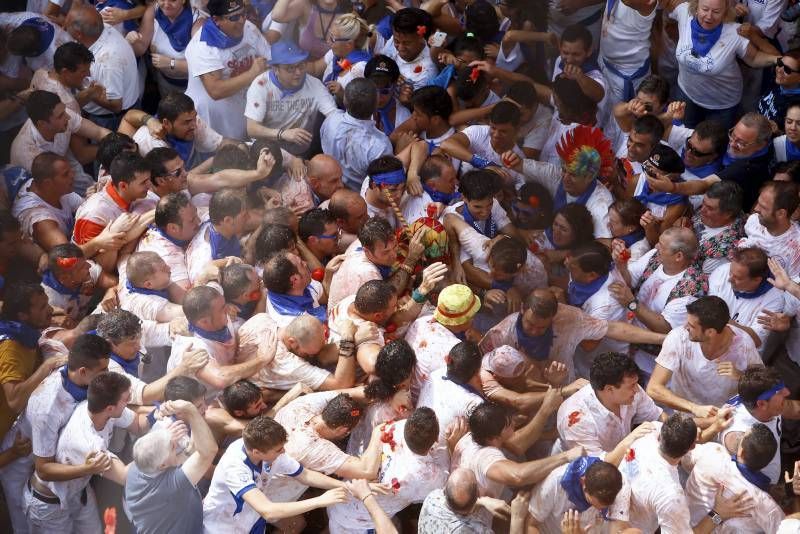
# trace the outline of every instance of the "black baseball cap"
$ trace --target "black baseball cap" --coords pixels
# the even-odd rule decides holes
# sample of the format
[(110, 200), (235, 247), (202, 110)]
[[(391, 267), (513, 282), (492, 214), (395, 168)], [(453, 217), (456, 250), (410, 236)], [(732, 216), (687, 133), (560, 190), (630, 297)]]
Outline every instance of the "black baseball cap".
[(388, 56), (382, 55), (377, 55), (370, 59), (365, 66), (364, 71), (364, 77), (367, 78), (383, 77), (387, 79), (392, 83), (396, 83), (400, 75), (399, 68), (396, 62)]
[(244, 8), (244, 4), (243, 0), (209, 0), (206, 8), (209, 14), (213, 16), (224, 16), (243, 9)]

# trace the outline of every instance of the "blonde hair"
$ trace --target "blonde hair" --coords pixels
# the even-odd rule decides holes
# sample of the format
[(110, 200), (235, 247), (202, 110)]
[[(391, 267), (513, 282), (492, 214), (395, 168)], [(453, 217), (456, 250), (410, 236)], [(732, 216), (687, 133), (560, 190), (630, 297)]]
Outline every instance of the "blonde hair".
[[(725, 12), (723, 16), (722, 23), (726, 23), (735, 22), (736, 18), (735, 5), (736, 2), (733, 0), (723, 0), (726, 8)], [(688, 0), (688, 9), (689, 13), (692, 17), (696, 17), (699, 1), (700, 0)]]
[(335, 24), (340, 33), (340, 37), (344, 39), (354, 40), (356, 49), (367, 50), (369, 42), (367, 38), (374, 29), (362, 18), (354, 13), (347, 13), (337, 17)]

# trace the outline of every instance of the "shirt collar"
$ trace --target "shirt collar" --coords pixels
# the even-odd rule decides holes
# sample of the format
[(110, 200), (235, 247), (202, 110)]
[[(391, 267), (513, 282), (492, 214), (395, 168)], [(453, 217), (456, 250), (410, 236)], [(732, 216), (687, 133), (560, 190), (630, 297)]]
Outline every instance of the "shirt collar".
[(112, 181), (109, 181), (106, 186), (105, 189), (106, 194), (110, 197), (119, 208), (125, 211), (129, 211), (130, 203), (127, 202), (122, 198), (114, 187)]

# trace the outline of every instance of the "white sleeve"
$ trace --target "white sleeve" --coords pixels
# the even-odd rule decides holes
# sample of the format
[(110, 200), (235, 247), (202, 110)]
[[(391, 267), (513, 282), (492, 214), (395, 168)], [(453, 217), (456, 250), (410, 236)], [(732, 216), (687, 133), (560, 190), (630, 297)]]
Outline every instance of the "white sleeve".
[(543, 162), (531, 159), (525, 159), (523, 162), (523, 171), (526, 181), (537, 183), (547, 188), (551, 195), (555, 195), (561, 180), (561, 174), (559, 169), (551, 163), (547, 162)]
[(257, 122), (263, 122), (266, 112), (266, 107), (267, 91), (266, 87), (267, 73), (263, 73), (255, 78), (249, 87), (246, 94), (246, 105), (244, 114), (246, 118), (252, 119)]
[(664, 318), (670, 324), (672, 328), (677, 328), (681, 327), (686, 323), (687, 315), (686, 306), (697, 299), (692, 296), (687, 296), (685, 297), (676, 298), (667, 303), (661, 313)]
[(194, 77), (198, 77), (213, 72), (224, 70), (225, 67), (215, 49), (206, 45), (199, 40), (188, 47), (186, 56), (189, 76)]
[(670, 147), (679, 152), (685, 147), (686, 140), (690, 138), (694, 131), (694, 129), (688, 128), (683, 126), (673, 125), (668, 136), (667, 143)]
[(130, 427), (133, 423), (137, 415), (130, 409), (126, 407), (123, 411), (120, 417), (113, 420), (114, 427), (126, 428)]
[(313, 79), (312, 82), (314, 89), (314, 95), (313, 95), (315, 103), (319, 111), (326, 117), (330, 115), (338, 110), (336, 103), (333, 97), (323, 84), (318, 79)]
[(661, 351), (655, 361), (660, 366), (674, 373), (680, 369), (680, 363), (682, 359), (682, 347), (681, 338), (683, 329), (673, 329), (666, 337), (662, 345)]

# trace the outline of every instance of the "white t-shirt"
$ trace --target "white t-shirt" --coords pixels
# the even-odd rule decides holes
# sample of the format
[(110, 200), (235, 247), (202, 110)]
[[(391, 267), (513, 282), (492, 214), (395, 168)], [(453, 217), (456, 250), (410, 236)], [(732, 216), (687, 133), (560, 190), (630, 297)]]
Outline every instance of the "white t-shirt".
[[(364, 77), (364, 69), (366, 65), (367, 61), (360, 61), (355, 63), (354, 63), (346, 70), (340, 70), (338, 77), (334, 81), (338, 82), (343, 89), (354, 79)], [(323, 58), (326, 66), (322, 76), (322, 80), (327, 80), (332, 75), (334, 59), (335, 58), (333, 50), (328, 50)]]
[(655, 427), (654, 431), (640, 438), (633, 443), (619, 467), (620, 471), (631, 486), (629, 517), (630, 526), (640, 529), (644, 532), (653, 532), (660, 527), (662, 534), (683, 534), (692, 532), (688, 502), (681, 486), (677, 467), (669, 464), (662, 456), (659, 450), (658, 436), (661, 429), (661, 423), (654, 423)]
[(38, 90), (45, 90), (57, 94), (66, 107), (77, 114), (81, 114), (81, 107), (74, 95), (74, 91), (64, 85), (56, 79), (51, 78), (47, 69), (39, 69), (34, 74), (31, 83), (31, 88)]
[(547, 139), (548, 131), (552, 120), (553, 110), (547, 106), (539, 104), (531, 120), (527, 123), (520, 126), (520, 133), (523, 138), (521, 145), (524, 148), (528, 148), (541, 151)]
[(28, 190), (31, 182), (27, 182), (20, 191), (12, 206), (12, 215), (21, 223), (23, 234), (27, 237), (33, 238), (33, 232), (36, 224), (43, 221), (54, 221), (63, 234), (69, 238), (72, 234), (76, 211), (83, 202), (82, 197), (76, 193), (69, 193), (60, 198), (61, 208), (53, 206), (42, 199), (35, 193)]
[[(502, 155), (497, 152), (491, 144), (490, 126), (486, 125), (474, 125), (466, 127), (461, 133), (467, 137), (470, 143), (468, 149), (475, 154), (495, 163), (500, 164), (502, 161)], [(513, 179), (517, 190), (524, 185), (525, 181), (524, 175), (515, 171), (508, 169), (504, 169)], [(522, 159), (526, 158), (520, 147), (515, 144), (511, 150)], [(462, 173), (473, 169), (468, 161), (462, 164)]]
[[(25, 419), (28, 424), (23, 424), (23, 434), (30, 435), (32, 443), (32, 453), (36, 456), (47, 458), (56, 456), (58, 435), (66, 424), (79, 402), (64, 388), (61, 368), (54, 371), (40, 384), (29, 398), (25, 412)], [(26, 427), (30, 429), (27, 434), (25, 431)]]
[[(608, 60), (618, 70), (627, 75), (631, 75), (641, 68), (649, 56), (650, 46), (650, 34), (656, 13), (656, 8), (647, 16), (640, 15), (639, 11), (618, 0), (610, 13), (605, 13), (603, 18), (601, 38), (599, 43), (600, 55), (600, 68), (604, 68), (603, 60)], [(621, 98), (622, 80), (605, 69), (604, 73), (607, 84), (607, 89), (611, 89), (619, 102)]]
[(423, 385), (429, 381), (433, 372), (446, 366), (444, 359), (451, 349), (461, 341), (455, 335), (433, 318), (432, 314), (421, 314), (409, 327), (405, 335), (405, 339), (415, 352), (416, 360), (411, 386), (412, 398), (417, 398)]
[[(335, 101), (330, 93), (320, 80), (307, 74), (302, 87), (294, 93), (281, 97), (281, 89), (277, 87), (273, 81), (274, 72), (268, 70), (254, 79), (246, 93), (246, 106), (244, 112), (245, 117), (260, 123), (266, 127), (275, 129), (286, 128), (303, 128), (313, 134), (318, 111), (327, 116), (336, 111), (337, 107)], [(308, 149), (308, 144), (291, 146), (290, 152), (298, 154)]]
[(737, 244), (738, 248), (743, 248), (756, 246), (765, 251), (767, 255), (777, 260), (792, 278), (800, 275), (800, 226), (792, 223), (788, 230), (779, 236), (774, 236), (759, 222), (758, 215), (754, 213), (746, 220), (745, 227), (746, 237)]
[[(69, 465), (79, 465), (85, 463), (87, 455), (93, 452), (102, 451), (108, 455), (115, 456), (108, 449), (114, 428), (127, 428), (134, 422), (135, 414), (129, 408), (124, 408), (121, 417), (109, 419), (101, 431), (96, 429), (90, 418), (87, 401), (84, 401), (77, 405), (68, 422), (61, 432), (58, 441), (56, 456), (56, 462)], [(62, 508), (68, 505), (73, 496), (82, 491), (89, 483), (91, 476), (86, 476), (69, 480), (57, 482), (47, 482), (47, 485), (61, 501)]]
[(429, 379), (422, 384), (417, 405), (419, 407), (430, 407), (437, 415), (439, 426), (439, 441), (443, 442), (448, 425), (458, 417), (467, 417), (470, 412), (484, 401), (483, 397), (471, 387), (458, 384), (447, 378), (447, 367), (442, 367), (432, 372)]
[(199, 116), (227, 138), (242, 139), (246, 137), (245, 119), (244, 115), (246, 91), (244, 87), (231, 96), (215, 100), (208, 94), (200, 77), (205, 74), (220, 71), (222, 79), (231, 79), (249, 70), (256, 57), (270, 58), (269, 47), (265, 39), (256, 26), (247, 20), (244, 29), (243, 38), (238, 44), (226, 49), (209, 46), (206, 42), (201, 41), (202, 29), (195, 33), (185, 51), (188, 68), (188, 83), (186, 94), (192, 98)]
[(47, 19), (44, 15), (44, 11), (38, 11), (34, 9), (29, 9), (28, 11), (20, 12), (13, 12), (0, 14), (0, 27), (3, 27), (9, 33), (18, 27), (24, 22), (32, 18), (38, 18), (43, 19), (49, 23), (54, 29), (54, 37), (46, 50), (37, 56), (24, 58), (18, 57), (14, 59), (19, 61), (23, 61), (31, 70), (35, 71), (39, 69), (52, 69), (54, 56), (55, 52), (62, 44), (73, 41), (69, 34), (60, 26)]
[(381, 280), (382, 278), (377, 266), (368, 260), (363, 249), (355, 250), (362, 247), (357, 247), (348, 251), (344, 261), (332, 278), (329, 290), (328, 301), (328, 307), (329, 313), (346, 297), (355, 294), (361, 285), (371, 280)]
[(52, 141), (46, 141), (30, 119), (26, 121), (11, 145), (10, 161), (12, 165), (20, 166), (30, 171), (33, 160), (42, 152), (52, 152), (58, 155), (67, 157), (70, 161), (71, 166), (79, 165), (69, 149), (70, 137), (79, 130), (83, 120), (79, 114), (67, 109), (66, 113), (68, 118), (66, 131), (55, 134)]
[[(122, 110), (127, 110), (135, 105), (139, 97), (139, 78), (136, 57), (131, 46), (122, 35), (111, 27), (106, 25), (101, 36), (88, 48), (94, 55), (94, 61), (91, 65), (90, 70), (92, 79), (103, 86), (106, 90), (107, 100), (122, 99)], [(82, 108), (88, 113), (104, 115), (112, 112), (90, 101)]]
[(119, 297), (120, 308), (135, 314), (141, 319), (155, 321), (158, 314), (162, 309), (170, 303), (168, 299), (157, 295), (137, 293), (129, 291), (126, 287), (119, 292), (118, 299)]
[(681, 4), (673, 10), (669, 17), (677, 21), (679, 34), (676, 52), (679, 67), (678, 84), (681, 90), (698, 105), (708, 109), (724, 109), (738, 105), (742, 96), (742, 79), (741, 72), (736, 62), (736, 58), (744, 58), (750, 41), (737, 33), (739, 23), (723, 23), (722, 33), (719, 39), (706, 56), (696, 57), (692, 54), (691, 23), (693, 18), (689, 13), (688, 4)]
[(702, 352), (701, 344), (690, 340), (688, 330), (684, 327), (679, 327), (672, 330), (665, 339), (660, 353), (655, 363), (673, 373), (669, 387), (675, 395), (701, 405), (721, 406), (736, 393), (738, 380), (734, 378), (719, 375), (716, 368), (720, 362), (731, 362), (741, 372), (750, 366), (763, 363), (752, 339), (744, 330), (728, 324), (733, 334), (731, 345), (725, 353), (711, 361)]
[(62, 293), (42, 282), (41, 286), (48, 298), (48, 302), (53, 308), (57, 308), (63, 311), (67, 317), (71, 318), (76, 324), (89, 312), (88, 307), (93, 298), (97, 282), (102, 272), (102, 268), (99, 264), (89, 261), (89, 280), (80, 287), (77, 296)]
[[(718, 441), (724, 445), (724, 440), (728, 433), (733, 432), (740, 432), (744, 434), (750, 430), (752, 426), (759, 423), (763, 424), (769, 428), (778, 444), (780, 444), (781, 440), (780, 428), (782, 421), (781, 416), (776, 416), (765, 422), (757, 420), (749, 411), (742, 402), (734, 407), (732, 424), (718, 435)], [(760, 471), (769, 477), (772, 484), (780, 482), (781, 470), (780, 445), (776, 450), (775, 454), (769, 464)]]
[(740, 472), (725, 447), (717, 443), (697, 444), (682, 460), (684, 468), (692, 467), (685, 488), (686, 497), (688, 501), (692, 523), (697, 524), (714, 508), (715, 500), (720, 487), (724, 488), (723, 497), (730, 498), (745, 493), (752, 501), (753, 507), (747, 517), (730, 518), (713, 530), (718, 534), (771, 533), (777, 531), (784, 514), (771, 496), (746, 480)]
[(566, 450), (579, 446), (583, 446), (587, 455), (605, 458), (605, 453), (614, 449), (624, 437), (630, 433), (633, 426), (645, 422), (658, 420), (662, 411), (639, 385), (631, 405), (621, 405), (619, 416), (608, 410), (600, 401), (591, 385), (587, 384), (573, 395), (566, 399), (559, 408), (557, 416), (557, 427), (560, 438), (560, 449)]
[[(204, 153), (212, 153), (217, 151), (224, 137), (197, 115), (196, 120), (194, 142), (192, 150), (192, 156), (197, 152)], [(144, 157), (153, 149), (159, 147), (171, 147), (167, 141), (153, 137), (146, 126), (142, 126), (134, 134), (133, 139), (137, 144), (140, 154)], [(192, 159), (191, 155), (185, 164), (189, 165)]]
[(393, 36), (384, 45), (380, 53), (389, 57), (395, 61), (399, 68), (401, 79), (412, 84), (415, 90), (425, 86), (427, 81), (438, 74), (438, 69), (431, 58), (430, 50), (427, 44), (416, 58), (409, 62), (401, 58), (394, 45)]
[(302, 473), (304, 467), (288, 454), (280, 454), (273, 463), (263, 462), (259, 465), (254, 464), (247, 455), (243, 440), (240, 438), (229, 445), (215, 468), (208, 493), (203, 501), (203, 531), (207, 534), (214, 534), (222, 532), (237, 534), (248, 534), (260, 517), (259, 513), (244, 501), (244, 495), (252, 490), (260, 491), (269, 497), (271, 487), (285, 477), (295, 477)]
[[(561, 531), (560, 524), (565, 512), (571, 509), (575, 509), (575, 505), (570, 501), (560, 482), (570, 464), (566, 464), (556, 468), (541, 482), (533, 488), (528, 508), (529, 513), (540, 526), (541, 532), (556, 533)], [(599, 532), (603, 532), (605, 521), (627, 521), (630, 498), (630, 488), (623, 477), (623, 486), (612, 504), (607, 510), (605, 520), (600, 510), (591, 507), (580, 514), (580, 524), (586, 530), (590, 525)]]
[(758, 335), (762, 342), (762, 347), (770, 331), (757, 322), (757, 318), (765, 309), (775, 312), (782, 312), (784, 307), (784, 292), (773, 287), (763, 295), (755, 298), (740, 298), (736, 296), (729, 281), (730, 269), (730, 262), (716, 269), (709, 278), (709, 294), (722, 298), (728, 306), (731, 320), (750, 328)]
[(136, 252), (149, 251), (157, 253), (165, 262), (170, 267), (170, 278), (171, 282), (188, 284), (189, 277), (188, 273), (187, 264), (186, 253), (184, 249), (176, 245), (167, 239), (160, 233), (150, 227), (144, 234), (137, 245)]

